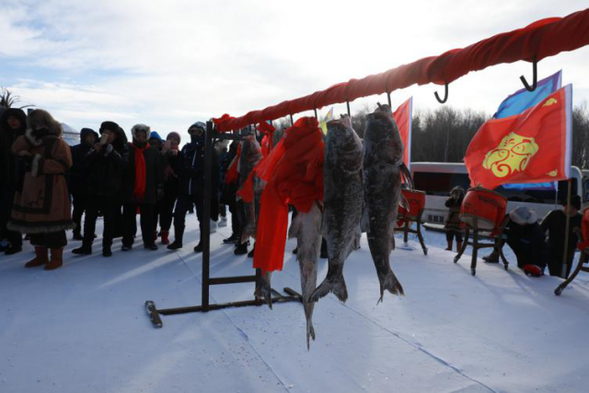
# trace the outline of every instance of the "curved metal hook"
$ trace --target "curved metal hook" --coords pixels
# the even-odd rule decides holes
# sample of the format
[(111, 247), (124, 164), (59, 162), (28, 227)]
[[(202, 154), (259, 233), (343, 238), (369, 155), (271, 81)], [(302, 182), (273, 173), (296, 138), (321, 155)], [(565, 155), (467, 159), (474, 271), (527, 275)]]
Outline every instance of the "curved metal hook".
[(526, 90), (531, 92), (535, 90), (537, 86), (537, 61), (535, 56), (533, 59), (533, 82), (531, 86), (528, 83), (526, 79), (523, 75), (519, 77), (526, 89)]
[(444, 104), (447, 101), (448, 97), (448, 83), (445, 83), (445, 91), (444, 98), (442, 99), (439, 97), (438, 92), (434, 92), (435, 97), (440, 104)]

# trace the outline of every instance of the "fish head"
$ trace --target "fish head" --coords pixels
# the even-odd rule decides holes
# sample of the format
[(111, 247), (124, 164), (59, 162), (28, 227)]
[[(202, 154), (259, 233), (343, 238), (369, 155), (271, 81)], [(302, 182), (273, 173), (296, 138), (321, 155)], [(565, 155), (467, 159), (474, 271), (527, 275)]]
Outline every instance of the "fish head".
[(327, 124), (328, 130), (325, 143), (325, 160), (328, 164), (339, 168), (345, 171), (352, 172), (360, 170), (362, 166), (362, 142), (351, 125), (351, 121), (349, 117), (344, 118), (332, 121)]

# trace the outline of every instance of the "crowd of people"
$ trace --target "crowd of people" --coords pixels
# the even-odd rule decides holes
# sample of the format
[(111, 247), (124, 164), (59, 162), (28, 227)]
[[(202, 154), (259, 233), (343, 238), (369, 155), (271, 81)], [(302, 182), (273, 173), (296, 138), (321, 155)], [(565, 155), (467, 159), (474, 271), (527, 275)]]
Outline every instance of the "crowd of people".
[[(131, 128), (132, 141), (128, 141), (124, 130), (114, 121), (104, 121), (97, 132), (88, 128), (81, 129), (79, 145), (71, 147), (62, 140), (62, 127), (47, 111), (36, 109), (27, 114), (21, 109), (7, 108), (0, 116), (0, 248), (8, 256), (22, 251), (23, 236), (27, 236), (35, 249), (35, 258), (26, 263), (25, 267), (44, 266), (47, 271), (63, 265), (63, 250), (67, 243), (66, 230), (74, 230), (72, 239), (82, 244), (71, 252), (77, 255), (92, 255), (98, 217), (103, 216), (102, 256), (111, 257), (113, 238), (122, 238), (122, 252), (133, 249), (137, 232), (137, 215), (139, 215), (143, 248), (157, 250), (157, 238), (172, 251), (183, 247), (186, 213), (195, 211), (202, 227), (204, 192), (204, 137), (206, 125), (197, 121), (187, 129), (191, 140), (180, 149), (181, 135), (172, 131), (164, 138), (144, 124), (136, 124)], [(571, 270), (577, 238), (575, 229), (581, 226), (581, 199), (574, 195), (570, 202), (565, 202), (562, 210), (551, 211), (539, 224), (536, 213), (523, 206), (511, 211), (502, 238), (514, 250), (519, 268), (540, 276), (547, 266), (551, 275), (567, 278)], [(240, 242), (244, 216), (239, 210), (243, 204), (237, 201), (237, 179), (230, 181), (226, 175), (238, 152), (238, 142), (227, 146), (227, 141), (218, 141), (213, 152), (211, 171), (212, 186), (210, 198), (211, 228), (227, 225), (226, 210), (231, 211), (232, 235), (223, 242), (235, 244), (235, 255), (248, 253), (248, 243)], [(455, 186), (446, 202), (449, 211), (445, 227), (450, 252), (455, 239), (457, 251), (463, 246), (462, 224), (459, 216), (465, 190)], [(489, 263), (498, 262), (499, 256), (496, 249), (483, 259)], [(565, 259), (565, 231), (567, 216), (570, 220), (567, 249)], [(193, 251), (202, 252), (200, 241)], [(169, 238), (172, 224), (174, 229), (172, 243)], [(322, 244), (322, 259), (327, 256)]]
[[(508, 215), (509, 219), (501, 236), (496, 242), (504, 242), (512, 249), (517, 259), (517, 266), (528, 274), (534, 276), (542, 276), (547, 266), (550, 275), (564, 278), (568, 278), (570, 273), (577, 243), (579, 241), (577, 233), (581, 226), (582, 216), (580, 212), (581, 208), (581, 198), (577, 195), (573, 195), (569, 203), (566, 199), (562, 202), (563, 208), (551, 211), (539, 223), (539, 218), (534, 211), (525, 206), (520, 206), (512, 210)], [(460, 209), (465, 193), (461, 187), (454, 187), (445, 203), (449, 210), (445, 226), (446, 235), (448, 243), (447, 250), (452, 251), (452, 239), (456, 237), (457, 251), (462, 247), (462, 226), (459, 217)], [(491, 254), (482, 258), (489, 263), (498, 263), (500, 256), (496, 246)], [(568, 242), (565, 247), (566, 227), (567, 215), (569, 220)]]
[[(133, 249), (137, 232), (137, 214), (139, 217), (143, 247), (149, 250), (157, 250), (157, 238), (172, 251), (183, 247), (186, 213), (195, 211), (201, 225), (203, 212), (204, 144), (205, 123), (196, 122), (187, 129), (191, 140), (180, 149), (181, 135), (171, 131), (164, 140), (146, 124), (136, 124), (131, 128), (132, 141), (128, 141), (124, 130), (114, 121), (104, 121), (97, 132), (88, 128), (81, 129), (79, 145), (71, 147), (62, 139), (62, 126), (46, 111), (38, 109), (26, 114), (20, 109), (8, 108), (0, 116), (0, 186), (1, 192), (0, 231), (1, 249), (8, 256), (22, 251), (23, 236), (29, 239), (35, 250), (35, 258), (26, 263), (24, 267), (44, 266), (47, 271), (61, 267), (63, 263), (63, 250), (67, 243), (66, 231), (73, 230), (73, 240), (82, 242), (72, 253), (78, 255), (92, 255), (98, 217), (103, 216), (102, 256), (111, 257), (113, 239), (121, 237), (123, 252)], [(213, 152), (211, 206), (212, 231), (227, 224), (226, 209), (233, 211), (236, 207), (236, 185), (224, 182), (224, 175), (236, 155), (237, 147), (236, 142), (228, 149), (225, 141), (219, 141)], [(246, 254), (248, 243), (238, 244), (241, 222), (232, 218), (232, 236), (224, 243), (236, 243), (235, 254)], [(174, 228), (173, 241), (169, 242), (172, 223)], [(201, 253), (202, 247), (200, 242), (193, 250)]]

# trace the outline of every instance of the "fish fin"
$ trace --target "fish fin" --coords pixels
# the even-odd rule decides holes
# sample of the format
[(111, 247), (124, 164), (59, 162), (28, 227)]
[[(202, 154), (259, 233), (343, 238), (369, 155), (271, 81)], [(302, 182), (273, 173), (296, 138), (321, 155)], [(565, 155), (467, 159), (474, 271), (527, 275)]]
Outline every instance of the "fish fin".
[(290, 227), (288, 231), (288, 239), (291, 239), (297, 237), (301, 226), (300, 212), (297, 216), (292, 219)]
[(400, 283), (394, 274), (391, 269), (382, 280), (379, 276), (380, 286), (380, 298), (377, 304), (383, 301), (384, 291), (387, 290), (392, 294), (400, 296), (404, 296), (404, 291)]
[(306, 336), (307, 342), (307, 349), (309, 352), (310, 348), (310, 340), (311, 338), (314, 342), (316, 338), (314, 328), (311, 321), (308, 321), (307, 324), (307, 332)]
[(310, 297), (310, 301), (317, 302), (321, 298), (325, 296), (330, 292), (334, 294), (340, 301), (345, 303), (348, 297), (347, 289), (343, 275), (334, 275), (330, 276), (328, 271), (328, 275), (326, 278), (313, 292)]
[(271, 288), (269, 283), (270, 277), (264, 277), (261, 281), (257, 283), (254, 295), (256, 300), (261, 300), (262, 298), (271, 310), (272, 308), (272, 295)]

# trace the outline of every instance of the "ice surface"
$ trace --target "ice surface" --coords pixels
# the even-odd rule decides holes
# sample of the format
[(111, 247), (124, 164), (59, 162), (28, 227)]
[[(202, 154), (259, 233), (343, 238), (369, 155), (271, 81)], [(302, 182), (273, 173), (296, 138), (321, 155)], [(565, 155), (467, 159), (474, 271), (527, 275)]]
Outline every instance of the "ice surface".
[[(131, 252), (120, 252), (120, 241), (115, 241), (113, 258), (101, 257), (100, 237), (95, 243), (93, 256), (74, 257), (70, 252), (79, 242), (69, 242), (63, 268), (50, 272), (22, 267), (34, 255), (29, 244), (22, 253), (0, 259), (0, 392), (336, 392), (584, 392), (589, 390), (589, 279), (583, 274), (557, 298), (552, 292), (562, 280), (553, 277), (529, 278), (517, 269), (513, 255), (509, 252), (510, 270), (504, 272), (502, 265), (479, 262), (476, 277), (470, 276), (470, 257), (466, 255), (455, 265), (452, 260), (455, 253), (444, 251), (444, 234), (425, 232), (430, 255), (424, 256), (418, 243), (411, 240), (406, 248), (399, 237), (391, 257), (392, 267), (407, 293), (402, 299), (385, 293), (384, 303), (376, 305), (379, 296), (378, 281), (364, 236), (359, 250), (351, 254), (344, 269), (350, 299), (343, 305), (332, 294), (318, 302), (313, 317), (317, 338), (307, 352), (303, 308), (297, 303), (276, 304), (272, 311), (265, 307), (249, 307), (162, 317), (163, 329), (153, 329), (144, 309), (145, 300), (153, 300), (159, 309), (201, 304), (201, 255), (191, 252), (198, 240), (198, 221), (190, 217), (182, 251), (145, 251), (139, 241)], [(219, 228), (212, 236), (211, 276), (251, 275), (251, 258), (233, 256), (232, 247), (221, 243), (230, 233), (230, 227)], [(273, 287), (279, 290), (287, 286), (299, 291), (298, 267), (292, 252), (295, 240), (287, 242), (284, 271), (273, 274)], [(253, 283), (216, 286), (211, 288), (211, 303), (252, 299)], [(322, 260), (317, 279), (322, 280), (327, 270), (326, 260)]]

